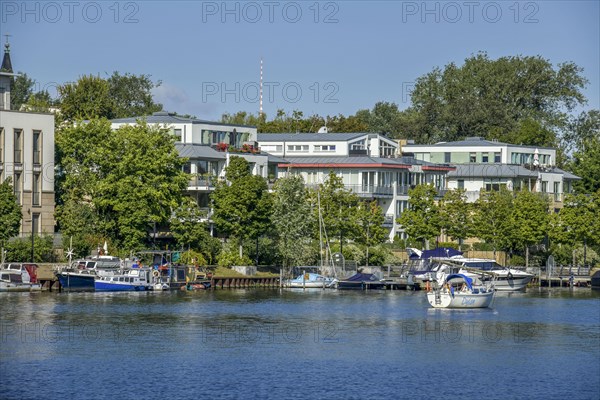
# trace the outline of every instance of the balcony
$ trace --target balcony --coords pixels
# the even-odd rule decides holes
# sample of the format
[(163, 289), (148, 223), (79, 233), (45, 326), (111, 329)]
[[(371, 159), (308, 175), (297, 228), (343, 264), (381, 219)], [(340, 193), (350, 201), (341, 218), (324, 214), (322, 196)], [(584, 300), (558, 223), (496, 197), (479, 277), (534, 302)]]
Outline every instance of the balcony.
[(188, 183), (188, 190), (205, 191), (209, 191), (214, 190), (215, 185), (219, 178), (213, 175), (199, 174), (197, 175), (192, 175), (192, 176)]
[(392, 197), (394, 193), (393, 186), (366, 185), (362, 185), (358, 184), (356, 185), (344, 185), (346, 189), (351, 191), (362, 197)]
[(395, 221), (394, 214), (385, 214), (384, 217), (383, 227), (392, 227), (394, 224), (394, 219)]

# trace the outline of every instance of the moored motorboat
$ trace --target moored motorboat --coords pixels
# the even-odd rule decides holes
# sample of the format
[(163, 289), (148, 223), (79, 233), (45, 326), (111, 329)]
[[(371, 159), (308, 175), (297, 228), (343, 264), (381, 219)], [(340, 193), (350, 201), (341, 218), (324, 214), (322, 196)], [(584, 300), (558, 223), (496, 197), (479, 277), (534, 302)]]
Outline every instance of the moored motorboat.
[(92, 257), (74, 261), (70, 266), (56, 270), (55, 274), (60, 283), (62, 289), (69, 291), (91, 291), (95, 290), (95, 280), (101, 277), (108, 277), (122, 274), (121, 264), (121, 260), (117, 257), (103, 255)]
[(41, 286), (37, 281), (37, 264), (31, 264), (9, 263), (0, 270), (0, 292), (27, 291), (41, 291)]
[(435, 308), (486, 308), (490, 306), (494, 298), (495, 292), (492, 286), (480, 284), (476, 286), (474, 279), (463, 274), (451, 274), (446, 276), (444, 280), (440, 282), (434, 281), (428, 285), (427, 298), (431, 306)]
[(151, 280), (151, 269), (147, 268), (136, 268), (128, 271), (122, 275), (108, 276), (98, 277), (94, 283), (96, 291), (142, 291), (153, 290), (154, 286)]

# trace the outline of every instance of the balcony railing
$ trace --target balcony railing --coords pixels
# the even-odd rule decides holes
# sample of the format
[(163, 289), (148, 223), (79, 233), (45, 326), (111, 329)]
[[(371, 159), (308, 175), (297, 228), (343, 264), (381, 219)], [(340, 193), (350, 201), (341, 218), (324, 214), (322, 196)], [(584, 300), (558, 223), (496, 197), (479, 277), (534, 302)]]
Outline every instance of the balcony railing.
[(391, 186), (367, 185), (363, 185), (358, 184), (354, 185), (345, 185), (345, 188), (352, 191), (360, 196), (393, 196), (393, 187)]
[(192, 176), (187, 186), (191, 188), (204, 189), (206, 190), (214, 188), (217, 181), (218, 180), (216, 176), (198, 175), (192, 175)]

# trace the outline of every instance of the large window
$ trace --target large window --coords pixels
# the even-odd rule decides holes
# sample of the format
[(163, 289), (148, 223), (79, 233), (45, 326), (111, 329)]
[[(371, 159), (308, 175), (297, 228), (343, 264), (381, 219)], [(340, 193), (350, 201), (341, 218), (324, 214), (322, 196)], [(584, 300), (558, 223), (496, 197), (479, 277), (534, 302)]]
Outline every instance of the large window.
[(444, 162), (447, 163), (451, 163), (451, 153), (449, 152), (445, 152), (444, 155)]
[(469, 156), (469, 162), (472, 163), (476, 163), (477, 161), (477, 154), (475, 152), (471, 152)]
[(460, 179), (457, 181), (457, 185), (458, 189), (464, 189), (464, 179)]
[(482, 153), (482, 163), (488, 163), (489, 161), (489, 153)]
[(33, 161), (34, 165), (40, 165), (41, 163), (41, 131), (33, 131)]
[(495, 152), (494, 155), (494, 162), (497, 163), (501, 163), (501, 152)]
[(336, 145), (315, 145), (314, 148), (315, 152), (334, 152), (336, 149)]
[(0, 164), (4, 162), (4, 147), (5, 149), (4, 142), (4, 128), (0, 127)]
[(23, 158), (22, 149), (23, 145), (22, 141), (23, 137), (21, 129), (14, 129), (14, 163), (18, 164), (22, 164), (23, 162)]
[(33, 213), (32, 216), (32, 233), (37, 234), (41, 233), (40, 227), (41, 229), (40, 220), (40, 214), (38, 213)]
[(32, 205), (35, 206), (39, 206), (40, 204), (40, 190), (41, 182), (40, 175), (39, 173), (35, 173), (34, 175), (33, 173), (33, 184), (32, 201)]
[(287, 147), (287, 151), (290, 152), (308, 152), (309, 148), (309, 146), (307, 145), (288, 145)]
[(21, 205), (21, 197), (22, 185), (21, 176), (22, 176), (20, 172), (16, 172), (14, 173), (13, 182), (13, 187), (14, 193), (17, 198), (17, 202)]

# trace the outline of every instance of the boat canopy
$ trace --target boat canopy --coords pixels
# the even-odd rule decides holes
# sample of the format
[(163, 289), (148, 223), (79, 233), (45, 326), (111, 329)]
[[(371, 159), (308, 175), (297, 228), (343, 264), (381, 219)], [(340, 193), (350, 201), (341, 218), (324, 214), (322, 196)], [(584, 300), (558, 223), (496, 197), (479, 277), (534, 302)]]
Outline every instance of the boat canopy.
[(346, 281), (360, 282), (369, 281), (379, 281), (379, 280), (374, 274), (356, 273), (356, 274), (345, 280)]
[(473, 279), (463, 274), (451, 274), (447, 276), (446, 281), (447, 282), (448, 282), (453, 279), (458, 278), (459, 278), (463, 279), (466, 283), (468, 287), (468, 288), (472, 290), (472, 285)]
[(430, 250), (425, 250), (421, 252), (420, 256), (416, 253), (413, 252), (409, 257), (411, 259), (419, 259), (440, 258), (453, 257), (458, 255), (462, 255), (463, 253), (455, 249), (451, 248), (439, 247), (441, 248), (437, 248)]

